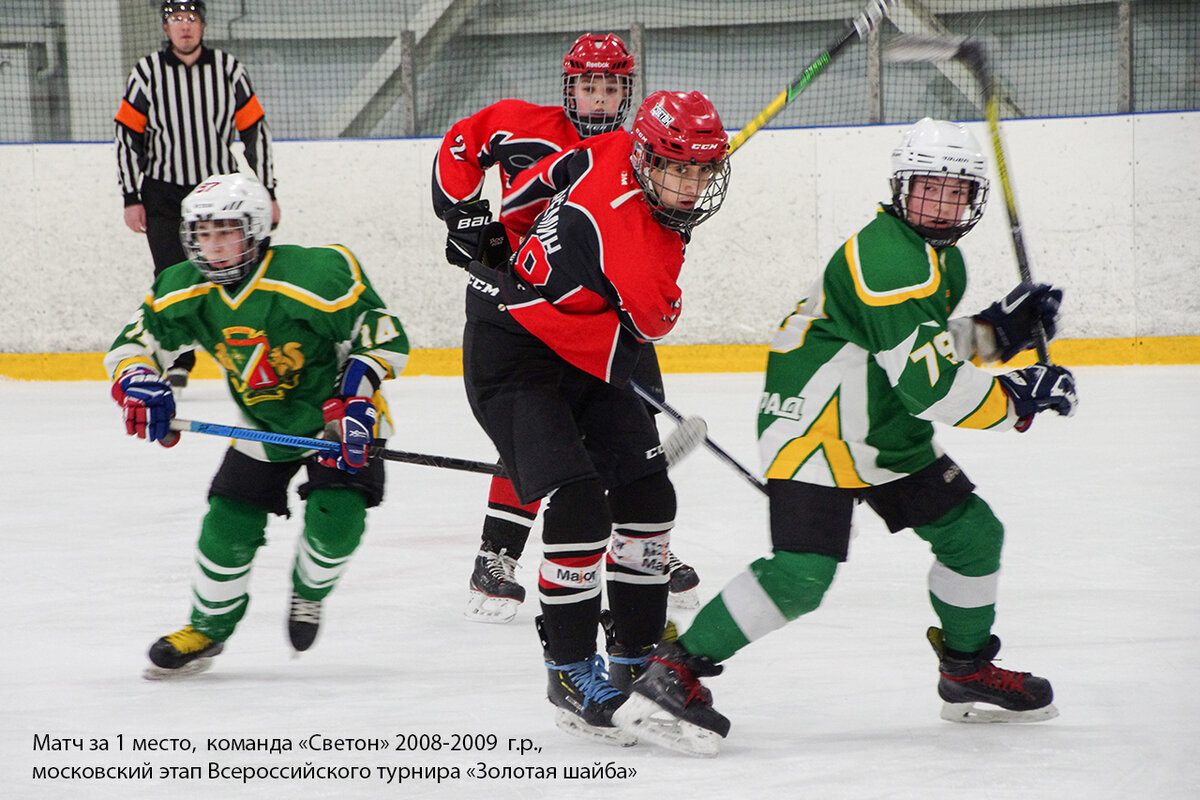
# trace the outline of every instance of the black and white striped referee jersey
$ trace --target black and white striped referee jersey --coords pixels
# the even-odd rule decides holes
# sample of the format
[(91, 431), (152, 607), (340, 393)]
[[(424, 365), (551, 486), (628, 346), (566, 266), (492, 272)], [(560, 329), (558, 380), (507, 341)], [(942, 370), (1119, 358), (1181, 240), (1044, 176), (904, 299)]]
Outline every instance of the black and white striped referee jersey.
[(171, 184), (192, 187), (212, 174), (237, 172), (239, 166), (230, 148), (236, 135), (244, 143), (246, 160), (263, 184), (274, 195), (275, 181), (271, 151), (271, 136), (260, 104), (243, 67), (233, 56), (218, 49), (203, 47), (199, 59), (189, 68), (168, 47), (140, 59), (132, 71), (115, 122), (119, 178), (126, 205), (140, 203), (139, 187), (143, 176)]

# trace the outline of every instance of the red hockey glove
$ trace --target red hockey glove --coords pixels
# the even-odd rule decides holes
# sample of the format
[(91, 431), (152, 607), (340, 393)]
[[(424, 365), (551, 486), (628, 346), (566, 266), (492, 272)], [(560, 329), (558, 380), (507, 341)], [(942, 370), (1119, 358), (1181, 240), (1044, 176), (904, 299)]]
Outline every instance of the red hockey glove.
[(368, 448), (373, 440), (377, 411), (369, 399), (364, 397), (337, 397), (326, 401), (321, 408), (326, 422), (326, 437), (342, 443), (340, 454), (329, 451), (319, 456), (319, 463), (327, 467), (339, 469), (352, 474), (366, 466), (369, 455)]
[(170, 430), (170, 421), (175, 417), (175, 401), (171, 388), (158, 374), (148, 369), (142, 368), (126, 371), (112, 385), (112, 397), (123, 409), (126, 434), (153, 441), (158, 441), (164, 448), (173, 446), (179, 441), (180, 433)]

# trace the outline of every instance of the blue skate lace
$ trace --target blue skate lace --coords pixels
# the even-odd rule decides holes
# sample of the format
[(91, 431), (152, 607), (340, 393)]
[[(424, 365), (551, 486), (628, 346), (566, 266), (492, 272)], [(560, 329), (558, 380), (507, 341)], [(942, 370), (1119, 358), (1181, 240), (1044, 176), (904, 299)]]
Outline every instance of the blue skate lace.
[(614, 697), (620, 696), (621, 692), (612, 686), (602, 657), (598, 654), (589, 659), (564, 665), (557, 665), (547, 662), (547, 668), (565, 672), (582, 693), (586, 702), (602, 703)]

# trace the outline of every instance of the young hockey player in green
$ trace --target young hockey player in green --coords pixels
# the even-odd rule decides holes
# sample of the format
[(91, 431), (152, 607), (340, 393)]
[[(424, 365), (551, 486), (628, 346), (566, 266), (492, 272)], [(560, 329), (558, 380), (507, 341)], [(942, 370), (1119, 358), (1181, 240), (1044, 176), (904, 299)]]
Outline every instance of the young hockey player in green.
[(113, 382), (112, 396), (123, 408), (127, 433), (171, 447), (180, 439), (171, 428), (176, 403), (162, 373), (180, 351), (199, 345), (223, 367), (231, 394), (248, 425), (267, 431), (309, 437), (322, 433), (342, 442), (342, 449), (319, 459), (293, 447), (236, 440), (213, 480), (198, 543), (190, 625), (153, 643), (146, 677), (154, 679), (199, 673), (218, 655), (247, 609), (250, 571), (270, 514), (288, 515), (287, 488), (302, 466), (308, 478), (297, 490), (305, 505), (304, 531), (294, 559), (288, 633), (296, 651), (308, 650), (317, 635), (322, 601), (336, 584), (364, 534), (367, 509), (380, 504), (385, 489), (382, 462), (368, 460), (367, 446), (389, 432), (379, 384), (403, 371), (409, 344), (399, 320), (387, 311), (352, 253), (343, 247), (270, 246), (271, 198), (262, 185), (239, 174), (211, 176), (183, 199), (181, 235), (189, 259), (160, 273), (147, 299), (115, 341), (104, 362)]
[(1024, 284), (974, 317), (949, 318), (965, 291), (967, 273), (956, 242), (981, 218), (988, 187), (984, 159), (974, 137), (960, 124), (923, 119), (907, 132), (893, 155), (892, 202), (831, 258), (823, 274), (779, 329), (770, 352), (757, 425), (768, 487), (773, 555), (754, 562), (703, 608), (678, 642), (660, 645), (613, 722), (659, 744), (693, 755), (715, 755), (730, 726), (697, 678), (719, 674), (722, 662), (753, 641), (818, 607), (848, 549), (854, 504), (863, 500), (895, 531), (910, 528), (930, 545), (936, 559), (928, 577), (929, 597), (942, 626), (928, 632), (940, 662), (939, 694), (945, 701), (942, 717), (959, 721), (1038, 721), (1057, 715), (1046, 679), (993, 666), (1001, 642), (991, 633), (1004, 528), (964, 474), (933, 440), (933, 420), (963, 428), (1024, 431), (1041, 410), (1071, 416), (1077, 403), (1073, 377), (1065, 368), (1041, 363), (994, 377), (968, 360), (1005, 361), (1031, 347), (1036, 324), (1053, 337), (1062, 292), (1047, 285)]

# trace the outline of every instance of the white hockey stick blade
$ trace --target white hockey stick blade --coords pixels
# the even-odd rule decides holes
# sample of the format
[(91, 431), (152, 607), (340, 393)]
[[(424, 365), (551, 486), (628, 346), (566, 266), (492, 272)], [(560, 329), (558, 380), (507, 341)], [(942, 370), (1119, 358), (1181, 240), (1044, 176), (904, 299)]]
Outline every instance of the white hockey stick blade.
[(163, 668), (153, 664), (148, 665), (143, 672), (143, 678), (147, 680), (172, 680), (192, 676), (208, 670), (212, 664), (212, 657), (205, 657), (196, 659), (179, 668), (171, 669)]
[(464, 617), (470, 621), (493, 624), (504, 624), (514, 620), (521, 602), (511, 598), (493, 597), (478, 591), (471, 590), (467, 608), (464, 611)]
[(896, 63), (929, 62), (953, 59), (957, 57), (969, 40), (967, 37), (944, 37), (917, 35), (900, 35), (892, 40), (883, 50), (884, 60)]
[(956, 703), (944, 702), (940, 715), (942, 719), (953, 722), (981, 724), (994, 723), (1031, 723), (1045, 721), (1057, 717), (1059, 713), (1054, 705), (1050, 704), (1041, 708), (1025, 711), (1015, 711), (988, 705), (981, 705), (973, 703)]
[(601, 727), (591, 725), (585, 722), (578, 716), (562, 708), (557, 708), (555, 723), (557, 727), (570, 735), (619, 747), (630, 747), (639, 743), (636, 735), (616, 727)]
[(613, 721), (621, 729), (667, 749), (694, 757), (714, 757), (719, 754), (721, 736), (714, 732), (677, 718), (643, 695), (634, 693), (613, 713)]
[(694, 450), (707, 439), (707, 425), (705, 420), (698, 416), (687, 416), (680, 420), (675, 428), (663, 443), (663, 449), (669, 467), (673, 467)]
[(699, 595), (697, 590), (693, 588), (680, 592), (670, 592), (668, 595), (668, 607), (679, 610), (694, 610), (700, 607)]

